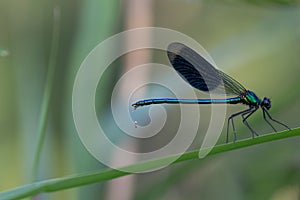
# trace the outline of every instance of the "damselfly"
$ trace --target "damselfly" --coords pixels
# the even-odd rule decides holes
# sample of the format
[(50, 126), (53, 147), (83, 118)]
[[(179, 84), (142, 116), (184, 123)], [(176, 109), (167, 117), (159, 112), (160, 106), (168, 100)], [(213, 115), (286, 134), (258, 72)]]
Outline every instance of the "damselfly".
[(168, 57), (173, 67), (185, 81), (198, 90), (215, 94), (224, 94), (236, 97), (220, 99), (188, 99), (166, 98), (158, 98), (141, 100), (131, 105), (135, 108), (152, 104), (161, 104), (165, 103), (172, 104), (243, 104), (248, 106), (248, 108), (232, 115), (228, 118), (227, 127), (226, 144), (228, 141), (228, 136), (230, 121), (232, 125), (234, 136), (234, 141), (236, 141), (236, 131), (233, 119), (238, 116), (241, 116), (243, 122), (251, 132), (253, 138), (258, 135), (250, 126), (246, 120), (256, 111), (261, 108), (263, 112), (263, 118), (276, 133), (276, 130), (272, 124), (267, 120), (267, 116), (272, 121), (281, 125), (290, 130), (290, 128), (286, 125), (273, 118), (268, 111), (271, 107), (271, 102), (269, 98), (265, 97), (261, 99), (252, 91), (248, 90), (237, 81), (223, 72), (217, 69), (200, 55), (194, 51), (194, 50), (183, 44), (175, 42), (170, 44), (168, 47), (167, 52)]

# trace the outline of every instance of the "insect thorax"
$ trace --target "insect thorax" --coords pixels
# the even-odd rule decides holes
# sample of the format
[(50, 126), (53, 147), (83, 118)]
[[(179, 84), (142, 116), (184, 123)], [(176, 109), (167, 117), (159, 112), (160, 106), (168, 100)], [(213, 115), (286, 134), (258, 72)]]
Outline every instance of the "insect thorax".
[(243, 100), (245, 104), (250, 105), (260, 105), (261, 101), (256, 95), (254, 92), (247, 90), (249, 91), (247, 91), (243, 94), (241, 95), (241, 99)]

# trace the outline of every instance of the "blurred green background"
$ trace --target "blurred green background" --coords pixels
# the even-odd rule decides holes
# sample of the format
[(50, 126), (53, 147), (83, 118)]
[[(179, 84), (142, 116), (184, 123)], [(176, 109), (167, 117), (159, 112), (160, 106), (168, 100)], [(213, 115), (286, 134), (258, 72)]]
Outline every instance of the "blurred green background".
[[(49, 60), (54, 62), (56, 68), (46, 132), (42, 148), (37, 180), (41, 180), (73, 174), (104, 169), (86, 150), (79, 140), (73, 121), (71, 107), (72, 87), (76, 73), (82, 61), (97, 44), (116, 33), (132, 28), (150, 26), (169, 28), (183, 33), (193, 38), (203, 46), (215, 60), (219, 68), (231, 75), (248, 88), (255, 91), (260, 97), (269, 96), (272, 100), (271, 115), (293, 128), (299, 127), (300, 95), (298, 91), (300, 68), (300, 1), (278, 0), (264, 0), (260, 1), (242, 0), (213, 1), (181, 0), (148, 1), (138, 0), (44, 1), (18, 1), (1, 0), (0, 5), (0, 157), (0, 191), (7, 190), (30, 182), (35, 153), (37, 148), (41, 108), (45, 87)], [(300, 199), (300, 157), (299, 148), (300, 138), (296, 137), (197, 160), (178, 164), (150, 173), (132, 175), (111, 181), (53, 193), (39, 195), (37, 199), (114, 199), (118, 198), (123, 199), (251, 199)], [(97, 91), (97, 109), (100, 123), (105, 123), (113, 137), (119, 131), (111, 118), (110, 109), (110, 96), (115, 83), (129, 68), (127, 66), (148, 62), (168, 63), (166, 56), (160, 51), (145, 51), (144, 59), (133, 54), (130, 58), (122, 58), (114, 62), (101, 81), (102, 86)], [(50, 58), (55, 22), (52, 17), (54, 8), (60, 13), (59, 19), (58, 54)], [(162, 138), (169, 139), (174, 124), (180, 119), (172, 116), (178, 115), (178, 108), (166, 106), (170, 119), (162, 132)], [(262, 119), (262, 114), (258, 111), (249, 121), (255, 130), (260, 133), (268, 133), (272, 131)], [(250, 132), (236, 119), (239, 139), (250, 137)], [(199, 133), (191, 149), (199, 149), (204, 132), (199, 127)], [(229, 114), (244, 108), (243, 106), (228, 106)], [(144, 78), (150, 80), (153, 75), (150, 71)], [(204, 127), (208, 120), (204, 119), (199, 125)], [(159, 141), (152, 140), (154, 146), (161, 143), (161, 137)], [(219, 142), (224, 143), (224, 130)], [(142, 61), (130, 62), (129, 59)], [(146, 91), (157, 90), (153, 87)], [(147, 149), (148, 145), (139, 148)]]

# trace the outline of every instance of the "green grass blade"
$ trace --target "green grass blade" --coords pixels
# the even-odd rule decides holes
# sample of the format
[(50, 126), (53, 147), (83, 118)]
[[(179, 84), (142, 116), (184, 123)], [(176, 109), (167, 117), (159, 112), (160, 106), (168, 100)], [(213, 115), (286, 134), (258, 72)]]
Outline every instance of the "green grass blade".
[[(173, 156), (166, 157), (141, 163), (134, 164), (120, 169), (121, 170), (110, 169), (103, 171), (85, 174), (71, 176), (69, 177), (59, 178), (41, 181), (26, 185), (10, 190), (0, 193), (0, 200), (11, 199), (18, 199), (35, 195), (40, 193), (49, 192), (53, 192), (75, 187), (91, 184), (98, 182), (102, 182), (123, 176), (131, 174), (127, 172), (123, 172), (122, 169), (134, 171), (135, 170), (140, 171), (153, 169), (164, 166), (170, 159), (174, 158), (174, 154)], [(300, 128), (297, 128), (290, 131), (286, 131), (278, 133), (274, 133), (265, 135), (258, 137), (239, 141), (232, 143), (215, 146), (209, 154), (209, 156), (234, 150), (277, 140), (280, 140), (291, 137), (300, 136)], [(185, 153), (178, 159), (172, 164), (180, 162), (194, 159), (198, 159), (199, 151), (191, 151)]]
[(53, 11), (54, 21), (52, 39), (51, 50), (49, 58), (48, 70), (45, 89), (43, 100), (41, 108), (40, 119), (38, 130), (38, 139), (37, 146), (34, 158), (33, 168), (32, 175), (32, 180), (33, 182), (36, 178), (38, 171), (38, 167), (42, 150), (43, 143), (44, 141), (48, 116), (50, 104), (51, 93), (54, 82), (54, 78), (56, 65), (56, 61), (58, 50), (59, 43), (60, 21), (60, 11), (59, 7), (55, 7)]

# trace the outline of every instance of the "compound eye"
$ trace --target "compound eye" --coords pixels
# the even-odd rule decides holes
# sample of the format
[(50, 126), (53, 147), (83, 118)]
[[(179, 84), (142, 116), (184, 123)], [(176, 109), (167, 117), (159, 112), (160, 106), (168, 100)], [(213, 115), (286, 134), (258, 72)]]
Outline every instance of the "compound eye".
[(271, 103), (270, 99), (265, 97), (263, 101), (263, 105), (268, 109), (272, 108), (271, 107)]

